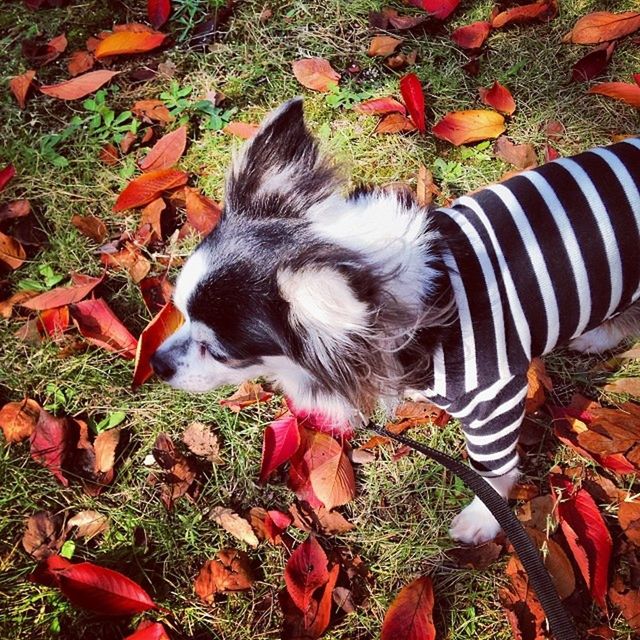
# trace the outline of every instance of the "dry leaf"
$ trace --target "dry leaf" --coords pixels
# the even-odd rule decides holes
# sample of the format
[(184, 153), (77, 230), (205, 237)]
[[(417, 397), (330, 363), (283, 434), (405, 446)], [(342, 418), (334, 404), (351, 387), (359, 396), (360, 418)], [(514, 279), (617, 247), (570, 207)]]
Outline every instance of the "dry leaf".
[(82, 50), (81, 51), (77, 51), (72, 54), (68, 62), (68, 67), (69, 75), (73, 77), (90, 70), (95, 65), (95, 58), (90, 52)]
[(254, 581), (249, 558), (243, 551), (234, 549), (225, 549), (218, 552), (215, 559), (207, 561), (199, 573), (194, 584), (194, 589), (199, 598), (204, 602), (209, 604), (213, 603), (215, 594), (250, 589)]
[(257, 547), (259, 542), (248, 521), (243, 518), (228, 508), (220, 506), (213, 508), (210, 513), (209, 518), (218, 524), (229, 533), (240, 540), (253, 547)]
[(374, 37), (371, 42), (368, 50), (367, 55), (373, 57), (377, 56), (380, 57), (386, 57), (390, 55), (402, 44), (403, 40), (402, 38), (398, 38), (391, 36), (380, 35)]
[(78, 513), (68, 520), (66, 526), (66, 531), (68, 532), (76, 527), (75, 538), (85, 538), (89, 540), (107, 531), (109, 527), (108, 517), (94, 510), (85, 510)]
[(390, 134), (404, 132), (415, 131), (416, 127), (414, 123), (402, 113), (389, 113), (380, 120), (373, 133), (379, 133)]
[(512, 165), (519, 170), (524, 170), (533, 168), (537, 166), (537, 159), (535, 150), (531, 144), (516, 144), (510, 141), (505, 135), (499, 137), (494, 145), (494, 152), (497, 157)]
[(10, 83), (9, 81), (10, 88), (18, 103), (20, 109), (24, 109), (26, 105), (26, 101), (28, 93), (36, 74), (35, 70), (29, 70), (22, 75), (11, 78)]
[(68, 100), (73, 100), (82, 98), (94, 92), (107, 83), (120, 72), (115, 71), (99, 70), (87, 73), (76, 77), (70, 80), (64, 81), (55, 85), (44, 85), (40, 87), (40, 91), (45, 94), (59, 99)]
[(167, 134), (158, 140), (143, 160), (139, 164), (139, 168), (145, 172), (169, 168), (176, 164), (185, 151), (187, 140), (187, 127), (184, 125), (176, 130)]
[(495, 111), (481, 110), (467, 110), (469, 111), (452, 112), (445, 115), (433, 128), (433, 134), (437, 137), (448, 141), (456, 146), (498, 137), (505, 129), (504, 117)]
[(314, 90), (322, 92), (328, 92), (332, 86), (337, 85), (341, 76), (334, 70), (326, 59), (315, 57), (298, 60), (292, 63), (293, 72), (297, 80), (305, 87)]
[(22, 545), (26, 552), (37, 560), (41, 560), (58, 553), (65, 540), (65, 535), (62, 525), (62, 518), (58, 515), (54, 515), (48, 511), (39, 511), (28, 518), (25, 532), (22, 539)]
[(220, 456), (220, 444), (217, 435), (213, 433), (208, 426), (200, 422), (192, 422), (187, 428), (183, 435), (183, 441), (190, 451), (196, 455), (203, 457), (215, 464), (224, 464)]
[(7, 442), (19, 442), (30, 437), (37, 423), (40, 411), (40, 405), (35, 401), (25, 397), (25, 399), (19, 402), (11, 402), (4, 405), (0, 410), (0, 424)]
[(564, 36), (563, 42), (579, 44), (598, 44), (626, 36), (640, 28), (640, 12), (634, 11), (615, 13), (601, 11), (588, 14), (580, 18), (569, 33)]
[(98, 244), (104, 242), (108, 235), (108, 231), (104, 222), (95, 216), (82, 216), (74, 214), (71, 219), (71, 223), (77, 228), (80, 233), (88, 237)]

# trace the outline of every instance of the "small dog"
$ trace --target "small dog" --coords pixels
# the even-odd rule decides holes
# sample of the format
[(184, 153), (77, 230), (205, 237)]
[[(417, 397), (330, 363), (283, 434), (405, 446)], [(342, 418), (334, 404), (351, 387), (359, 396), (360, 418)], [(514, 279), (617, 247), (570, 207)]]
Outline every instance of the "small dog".
[[(531, 359), (565, 342), (580, 352), (604, 352), (640, 328), (640, 139), (632, 138), (611, 146), (553, 162), (456, 200), (450, 207), (425, 210), (409, 194), (379, 189), (360, 189), (344, 197), (342, 173), (322, 156), (304, 123), (301, 99), (294, 99), (272, 113), (233, 164), (227, 180), (224, 213), (219, 226), (203, 240), (178, 276), (174, 299), (187, 321), (155, 353), (151, 363), (159, 376), (174, 387), (199, 393), (261, 375), (275, 382), (301, 411), (321, 411), (337, 428), (357, 426), (380, 402), (390, 409), (409, 390), (415, 390), (462, 421), (471, 463), (504, 498), (518, 478), (516, 445), (527, 391), (527, 370)], [(494, 538), (500, 526), (477, 497), (453, 521), (450, 534), (466, 543), (479, 543)]]

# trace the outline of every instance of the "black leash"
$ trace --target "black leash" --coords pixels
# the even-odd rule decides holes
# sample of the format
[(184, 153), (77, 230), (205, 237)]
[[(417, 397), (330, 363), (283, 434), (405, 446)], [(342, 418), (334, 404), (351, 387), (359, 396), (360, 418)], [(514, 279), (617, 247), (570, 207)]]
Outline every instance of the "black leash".
[(435, 460), (457, 476), (471, 489), (492, 513), (500, 525), (513, 546), (530, 580), (532, 586), (542, 606), (549, 623), (549, 627), (556, 640), (580, 640), (575, 627), (561, 601), (550, 576), (543, 563), (538, 550), (505, 500), (478, 474), (471, 468), (446, 454), (419, 443), (402, 435), (396, 435), (370, 421), (367, 428), (407, 446)]

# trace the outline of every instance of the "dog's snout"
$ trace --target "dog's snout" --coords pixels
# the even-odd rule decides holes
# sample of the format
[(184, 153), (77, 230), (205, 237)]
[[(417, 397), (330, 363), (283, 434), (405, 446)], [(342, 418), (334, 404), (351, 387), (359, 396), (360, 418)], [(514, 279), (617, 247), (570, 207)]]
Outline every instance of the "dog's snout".
[(170, 362), (166, 354), (164, 356), (160, 351), (156, 351), (151, 359), (151, 364), (156, 374), (165, 381), (170, 379), (175, 374), (176, 370), (175, 366)]

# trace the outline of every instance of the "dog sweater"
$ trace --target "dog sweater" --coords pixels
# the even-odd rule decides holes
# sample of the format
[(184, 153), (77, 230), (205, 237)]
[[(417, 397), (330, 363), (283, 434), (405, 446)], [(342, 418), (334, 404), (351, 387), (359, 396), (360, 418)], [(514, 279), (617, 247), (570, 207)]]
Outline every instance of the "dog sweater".
[(505, 474), (519, 463), (516, 448), (527, 392), (527, 370), (532, 358), (547, 353), (557, 345), (580, 335), (617, 315), (640, 297), (640, 138), (632, 138), (608, 147), (557, 160), (454, 201), (450, 207), (433, 210), (435, 227), (440, 230), (447, 246), (444, 255), (457, 308), (457, 318), (443, 342), (436, 348), (433, 360), (433, 383), (426, 393), (431, 401), (462, 421), (471, 465), (487, 477)]

